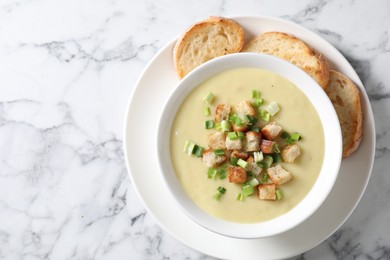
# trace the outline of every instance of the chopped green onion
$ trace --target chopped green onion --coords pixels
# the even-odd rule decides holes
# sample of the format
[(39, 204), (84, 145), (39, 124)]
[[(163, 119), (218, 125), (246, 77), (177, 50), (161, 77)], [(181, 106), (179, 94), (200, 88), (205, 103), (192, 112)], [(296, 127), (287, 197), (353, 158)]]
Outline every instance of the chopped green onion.
[(282, 157), (281, 157), (280, 153), (275, 153), (273, 154), (272, 155), (273, 161), (274, 163), (278, 163), (282, 161)]
[(223, 187), (219, 186), (217, 189), (217, 191), (214, 195), (214, 197), (213, 195), (214, 199), (219, 200), (224, 193), (225, 195), (226, 189)]
[(263, 168), (268, 168), (272, 165), (273, 161), (273, 160), (272, 156), (267, 155), (265, 156), (264, 157), (263, 161), (259, 162), (262, 163), (264, 163), (265, 164)]
[(259, 114), (259, 118), (267, 122), (270, 120), (270, 114), (265, 110), (260, 110)]
[(195, 143), (192, 142), (187, 140), (185, 143), (185, 145), (183, 151), (184, 152), (190, 155), (193, 153), (195, 147)]
[(254, 178), (250, 180), (249, 183), (250, 185), (254, 187), (258, 185), (259, 185), (259, 181), (255, 178)]
[(246, 115), (246, 117), (250, 125), (255, 125), (257, 122), (257, 118), (254, 117), (250, 115)]
[(238, 116), (235, 113), (233, 116), (232, 114), (229, 118), (229, 121), (233, 124), (237, 126), (239, 126), (243, 125), (242, 119)]
[(225, 194), (226, 190), (226, 188), (219, 186), (217, 189), (217, 191), (221, 193), (221, 194)]
[(237, 165), (240, 166), (245, 169), (246, 168), (248, 163), (244, 160), (240, 158), (239, 158), (237, 162)]
[(283, 197), (282, 191), (280, 189), (276, 189), (275, 193), (276, 195), (277, 200), (281, 200)]
[(202, 156), (204, 149), (204, 148), (198, 145), (195, 145), (195, 146), (192, 152), (195, 156), (200, 157)]
[(209, 168), (207, 174), (208, 178), (211, 179), (215, 179), (217, 175), (218, 172), (217, 169), (213, 168)]
[(238, 193), (236, 197), (236, 200), (241, 201), (243, 201), (245, 197), (242, 193)]
[(243, 139), (245, 135), (244, 134), (243, 132), (237, 132), (237, 135), (239, 139)]
[(264, 109), (272, 116), (273, 116), (278, 112), (279, 112), (280, 109), (277, 103), (276, 102), (272, 102)]
[(217, 149), (213, 151), (216, 156), (220, 156), (225, 154), (224, 150), (222, 149)]
[(206, 120), (205, 123), (205, 129), (210, 129), (214, 128), (215, 124), (214, 125), (214, 120)]
[(258, 107), (263, 104), (263, 100), (260, 96), (259, 98), (255, 98), (253, 103), (252, 104), (256, 107)]
[(227, 176), (227, 171), (225, 167), (222, 167), (218, 169), (218, 174), (220, 179), (222, 180), (226, 178)]
[(261, 94), (260, 91), (256, 90), (252, 90), (252, 98), (261, 98)]
[(290, 138), (295, 141), (297, 141), (301, 139), (301, 137), (299, 133), (295, 132), (296, 133), (291, 134)]
[(230, 157), (230, 164), (234, 166), (237, 166), (237, 161), (238, 163), (239, 158), (234, 157)]
[(263, 154), (262, 152), (254, 152), (253, 155), (254, 156), (254, 160), (255, 162), (259, 162), (263, 160), (264, 159)]
[(262, 183), (267, 183), (269, 178), (269, 175), (267, 173), (263, 173), (263, 174), (261, 179)]
[(284, 131), (283, 132), (281, 135), (282, 138), (285, 139), (290, 138), (290, 134), (288, 132)]
[(238, 138), (238, 136), (236, 132), (230, 132), (227, 134), (229, 139), (232, 140), (237, 140)]
[(251, 185), (248, 184), (242, 187), (242, 192), (244, 196), (248, 196), (254, 193), (254, 187)]
[(211, 114), (210, 107), (209, 106), (205, 106), (203, 109), (203, 113), (205, 116), (209, 116)]
[(246, 172), (248, 176), (253, 177), (256, 175), (251, 171), (247, 171), (249, 172)]
[(256, 126), (252, 126), (248, 129), (250, 129), (250, 131), (259, 133), (260, 132), (260, 128)]
[(205, 103), (209, 105), (210, 104), (211, 104), (214, 98), (214, 97), (213, 93), (209, 92), (208, 92), (206, 96), (205, 96), (203, 100), (204, 100)]
[(278, 144), (276, 142), (273, 147), (273, 151), (276, 153), (280, 153), (280, 149)]
[(224, 132), (228, 132), (230, 128), (229, 125), (228, 121), (224, 120), (222, 120), (221, 123), (221, 131)]

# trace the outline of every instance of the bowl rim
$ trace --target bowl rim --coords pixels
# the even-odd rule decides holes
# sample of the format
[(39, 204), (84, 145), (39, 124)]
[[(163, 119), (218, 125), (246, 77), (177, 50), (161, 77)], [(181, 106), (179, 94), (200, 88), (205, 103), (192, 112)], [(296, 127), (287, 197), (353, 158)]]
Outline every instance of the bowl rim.
[[(213, 59), (197, 67), (183, 78), (175, 87), (170, 94), (162, 110), (158, 124), (157, 135), (157, 154), (160, 171), (163, 180), (176, 204), (187, 217), (202, 227), (219, 234), (230, 237), (245, 239), (252, 239), (273, 236), (287, 231), (303, 222), (319, 208), (330, 192), (336, 180), (342, 160), (342, 141), (340, 124), (335, 109), (326, 94), (316, 81), (298, 67), (284, 60), (267, 54), (253, 53), (235, 53)], [(293, 83), (310, 99), (319, 116), (324, 130), (324, 158), (320, 173), (312, 188), (297, 205), (281, 216), (263, 222), (253, 223), (239, 223), (227, 221), (213, 216), (207, 213), (200, 208), (190, 199), (178, 180), (171, 162), (170, 153), (170, 136), (172, 125), (177, 111), (180, 107), (185, 97), (195, 88), (207, 79), (226, 70), (247, 67), (268, 70), (285, 78)], [(329, 130), (333, 135), (325, 135)]]

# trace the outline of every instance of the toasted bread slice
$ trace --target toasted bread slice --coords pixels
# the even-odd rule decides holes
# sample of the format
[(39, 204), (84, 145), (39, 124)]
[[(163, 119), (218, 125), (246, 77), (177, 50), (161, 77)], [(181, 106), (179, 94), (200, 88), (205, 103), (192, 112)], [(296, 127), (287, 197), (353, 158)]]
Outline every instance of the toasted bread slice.
[(341, 73), (330, 69), (330, 81), (325, 91), (329, 97), (334, 106), (340, 122), (342, 132), (343, 146), (343, 158), (345, 158), (355, 151), (358, 147), (362, 139), (363, 131), (362, 123), (363, 119), (360, 97), (360, 93), (357, 87), (351, 80)]
[(325, 90), (329, 80), (329, 71), (328, 64), (323, 55), (319, 54), (312, 49), (303, 41), (293, 36), (280, 32), (266, 32), (250, 40), (243, 49), (244, 52), (257, 52), (272, 55), (288, 61), (301, 68), (313, 78)]
[(241, 51), (244, 43), (244, 33), (243, 29), (239, 24), (232, 20), (221, 17), (209, 17), (209, 18), (193, 25), (178, 39), (174, 47), (173, 54), (175, 68), (179, 78), (183, 78), (185, 75), (198, 66), (207, 61), (220, 56)]

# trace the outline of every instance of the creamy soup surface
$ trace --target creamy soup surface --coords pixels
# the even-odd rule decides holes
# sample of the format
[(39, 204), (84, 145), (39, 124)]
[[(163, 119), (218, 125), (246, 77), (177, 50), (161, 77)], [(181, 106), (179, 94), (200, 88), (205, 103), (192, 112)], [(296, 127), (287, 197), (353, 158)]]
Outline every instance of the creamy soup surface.
[[(279, 76), (268, 71), (252, 68), (239, 68), (225, 71), (210, 78), (194, 89), (182, 104), (174, 120), (171, 135), (171, 144), (170, 151), (174, 169), (184, 189), (190, 198), (202, 209), (213, 216), (229, 221), (243, 223), (250, 223), (266, 221), (286, 213), (300, 202), (311, 189), (318, 176), (323, 163), (324, 151), (324, 135), (322, 126), (318, 115), (308, 98), (291, 82)], [(279, 186), (283, 193), (283, 199), (272, 201), (260, 200), (256, 193), (247, 197), (242, 201), (236, 200), (237, 194), (241, 192), (241, 185), (228, 182), (228, 178), (211, 180), (207, 176), (208, 167), (203, 164), (202, 160), (194, 155), (190, 156), (182, 151), (186, 141), (190, 140), (206, 148), (206, 137), (217, 130), (213, 129), (207, 130), (203, 126), (206, 120), (213, 119), (215, 106), (219, 103), (226, 103), (234, 105), (244, 100), (251, 100), (252, 90), (257, 90), (261, 92), (265, 105), (273, 101), (278, 103), (280, 110), (270, 121), (275, 121), (287, 132), (299, 132), (303, 138), (297, 142), (301, 149), (301, 154), (294, 163), (280, 163), (284, 168), (292, 173), (293, 179), (287, 183)], [(216, 96), (211, 106), (211, 115), (206, 117), (203, 113), (204, 103), (203, 98), (209, 91)], [(226, 192), (219, 201), (212, 198), (219, 186), (226, 187)], [(265, 125), (267, 123), (259, 121), (259, 126)]]

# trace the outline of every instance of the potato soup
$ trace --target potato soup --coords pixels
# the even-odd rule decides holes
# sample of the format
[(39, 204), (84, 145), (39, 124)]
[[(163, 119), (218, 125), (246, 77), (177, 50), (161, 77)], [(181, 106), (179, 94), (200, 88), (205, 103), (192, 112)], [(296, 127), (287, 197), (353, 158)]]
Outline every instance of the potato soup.
[[(179, 180), (185, 191), (195, 204), (211, 215), (229, 221), (243, 223), (252, 223), (270, 220), (287, 212), (299, 203), (312, 188), (321, 170), (324, 154), (324, 135), (319, 116), (311, 103), (301, 90), (289, 81), (271, 72), (254, 68), (238, 68), (225, 71), (214, 76), (205, 81), (193, 90), (182, 103), (174, 120), (171, 133), (170, 152), (174, 169)], [(217, 104), (224, 103), (234, 105), (244, 100), (252, 101), (252, 90), (260, 91), (265, 106), (275, 101), (281, 109), (269, 120), (277, 122), (286, 132), (298, 132), (302, 138), (298, 143), (302, 154), (292, 163), (282, 162), (278, 163), (292, 174), (292, 180), (282, 185), (283, 198), (276, 200), (260, 200), (257, 194), (238, 200), (236, 196), (242, 192), (242, 185), (229, 182), (227, 178), (222, 179), (218, 178), (212, 179), (208, 178), (208, 168), (203, 162), (201, 158), (183, 152), (184, 144), (189, 140), (207, 149), (206, 139), (216, 129), (205, 129), (205, 121), (214, 119), (214, 114)], [(215, 97), (210, 106), (211, 114), (207, 116), (204, 113), (204, 96), (211, 92)], [(219, 187), (223, 187), (227, 191), (218, 199), (212, 198)], [(259, 119), (257, 124), (261, 127), (268, 123)]]

